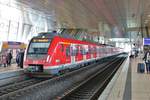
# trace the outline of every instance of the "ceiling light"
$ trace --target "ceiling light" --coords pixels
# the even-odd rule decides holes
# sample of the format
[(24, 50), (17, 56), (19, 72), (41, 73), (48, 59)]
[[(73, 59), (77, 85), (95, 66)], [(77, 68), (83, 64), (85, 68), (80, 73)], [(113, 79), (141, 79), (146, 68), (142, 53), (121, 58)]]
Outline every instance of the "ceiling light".
[(146, 24), (149, 22), (147, 21), (145, 22), (143, 23)]
[(148, 23), (148, 20), (145, 20), (144, 23)]
[(143, 22), (147, 23), (149, 21), (147, 20)]

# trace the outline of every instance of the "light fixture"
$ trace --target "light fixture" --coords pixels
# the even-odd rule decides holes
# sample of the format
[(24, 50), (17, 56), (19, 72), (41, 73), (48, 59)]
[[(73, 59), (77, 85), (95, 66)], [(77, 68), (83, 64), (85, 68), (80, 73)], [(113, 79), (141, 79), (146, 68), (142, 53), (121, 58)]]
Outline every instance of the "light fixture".
[(147, 24), (149, 20), (145, 20), (144, 23)]
[(144, 22), (145, 24), (149, 22), (147, 21)]

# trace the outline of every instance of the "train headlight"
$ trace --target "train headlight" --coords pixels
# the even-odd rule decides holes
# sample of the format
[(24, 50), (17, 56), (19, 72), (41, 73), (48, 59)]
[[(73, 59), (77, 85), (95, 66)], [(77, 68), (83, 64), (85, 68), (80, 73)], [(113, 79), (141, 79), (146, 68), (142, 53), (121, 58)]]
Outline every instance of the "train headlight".
[(56, 63), (59, 63), (61, 61), (58, 59), (56, 59)]

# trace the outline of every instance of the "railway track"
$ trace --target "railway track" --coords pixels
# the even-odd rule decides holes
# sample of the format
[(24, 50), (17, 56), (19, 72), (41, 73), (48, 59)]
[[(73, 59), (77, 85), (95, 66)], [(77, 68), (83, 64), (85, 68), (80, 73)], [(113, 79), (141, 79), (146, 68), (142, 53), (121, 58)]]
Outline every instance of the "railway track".
[(23, 75), (17, 76), (13, 76), (8, 78), (2, 79), (0, 79), (0, 88), (3, 87), (13, 84), (24, 81), (30, 79), (29, 77), (24, 74)]
[(59, 99), (64, 100), (97, 100), (97, 99), (109, 82), (117, 70), (124, 60), (124, 58), (119, 58), (121, 59), (117, 59), (112, 65), (105, 68), (100, 71), (93, 76), (91, 77), (87, 80), (78, 86), (74, 89), (68, 92), (65, 93), (67, 94), (62, 95), (64, 96), (59, 98)]
[[(58, 77), (53, 78), (49, 80), (38, 82), (33, 84), (29, 84), (28, 86), (22, 88), (21, 86), (20, 89), (13, 91), (15, 92), (10, 92), (1, 96), (0, 95), (0, 100), (50, 100), (59, 99), (63, 98), (64, 94), (65, 92), (65, 94), (70, 93), (67, 91), (70, 91), (74, 89), (79, 86), (80, 83), (85, 83), (84, 80), (87, 79), (93, 75), (97, 75), (94, 73), (97, 73), (98, 70), (101, 70), (109, 64), (106, 62), (102, 64), (101, 65), (99, 61), (98, 63), (94, 63), (88, 66), (81, 69), (77, 70), (74, 71)], [(113, 63), (115, 58), (113, 59), (111, 59), (111, 64)]]
[[(0, 87), (0, 96), (4, 96), (9, 94), (13, 92), (24, 88), (38, 83), (44, 81), (44, 79), (29, 79), (27, 80), (19, 81), (19, 82), (12, 84), (10, 84), (6, 86), (6, 85), (2, 87)], [(8, 97), (8, 99), (9, 99), (9, 98)]]

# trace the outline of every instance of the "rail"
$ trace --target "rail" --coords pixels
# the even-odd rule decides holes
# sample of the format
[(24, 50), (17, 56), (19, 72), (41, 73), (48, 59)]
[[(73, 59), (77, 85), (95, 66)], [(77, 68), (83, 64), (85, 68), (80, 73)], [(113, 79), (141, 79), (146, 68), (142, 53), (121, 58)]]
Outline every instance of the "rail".
[(121, 59), (118, 59), (112, 63), (112, 61), (109, 65), (108, 63), (108, 66), (99, 71), (97, 72), (99, 73), (97, 73), (86, 80), (84, 80), (86, 81), (80, 84), (70, 91), (66, 92), (65, 93), (63, 96), (64, 97), (59, 97), (59, 99), (64, 100), (96, 100), (97, 98), (104, 89), (111, 79), (117, 70), (124, 60), (124, 58), (119, 58)]
[[(18, 90), (1, 96), (0, 99), (5, 100), (52, 100), (62, 98), (64, 94), (64, 91), (66, 94), (69, 93), (65, 91), (70, 91), (81, 84), (81, 83), (85, 82), (85, 79), (87, 79), (96, 73), (97, 73), (97, 71), (101, 70), (109, 64), (106, 62), (102, 64), (101, 65), (99, 61), (98, 63), (94, 63), (88, 66), (78, 70), (73, 71), (73, 72), (68, 73), (61, 76), (52, 78), (52, 79), (40, 82), (36, 84), (33, 84), (29, 86), (22, 88)], [(113, 64), (115, 58), (110, 60)]]

